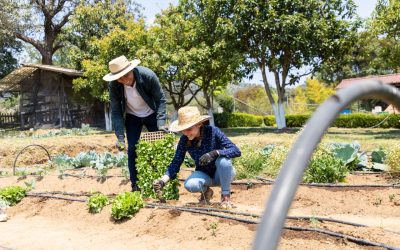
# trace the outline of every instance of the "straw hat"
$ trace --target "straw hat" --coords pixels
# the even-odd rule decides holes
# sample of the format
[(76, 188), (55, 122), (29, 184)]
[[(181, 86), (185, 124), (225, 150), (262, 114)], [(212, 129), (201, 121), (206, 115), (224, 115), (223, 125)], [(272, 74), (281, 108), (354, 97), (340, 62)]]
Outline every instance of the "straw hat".
[(121, 56), (114, 59), (109, 62), (109, 69), (111, 73), (108, 74), (103, 77), (103, 80), (108, 81), (113, 81), (118, 79), (126, 74), (130, 71), (135, 67), (140, 64), (140, 60), (136, 59), (132, 61), (128, 61), (128, 60), (125, 56)]
[(194, 106), (185, 106), (187, 107), (183, 107), (178, 110), (178, 120), (176, 120), (170, 124), (169, 129), (170, 131), (175, 132), (179, 132), (187, 129), (195, 125), (205, 121), (209, 119), (211, 117), (207, 115), (200, 115), (200, 112), (198, 108)]

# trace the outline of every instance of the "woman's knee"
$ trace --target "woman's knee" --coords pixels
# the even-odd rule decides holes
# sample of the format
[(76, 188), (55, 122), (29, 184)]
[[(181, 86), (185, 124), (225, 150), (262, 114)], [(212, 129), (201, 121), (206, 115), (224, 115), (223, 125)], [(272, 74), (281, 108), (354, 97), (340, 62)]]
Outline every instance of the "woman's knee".
[(184, 186), (187, 191), (192, 192), (201, 192), (203, 185), (198, 179), (188, 179), (184, 182)]
[(218, 168), (225, 169), (227, 170), (232, 168), (232, 162), (230, 158), (223, 157), (219, 157), (216, 162), (216, 167)]

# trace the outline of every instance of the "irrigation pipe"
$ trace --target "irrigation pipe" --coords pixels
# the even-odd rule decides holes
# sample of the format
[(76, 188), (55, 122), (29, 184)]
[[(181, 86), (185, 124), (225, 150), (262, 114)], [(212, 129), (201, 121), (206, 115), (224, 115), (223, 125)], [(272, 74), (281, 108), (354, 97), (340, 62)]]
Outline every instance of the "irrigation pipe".
[[(310, 228), (290, 226), (285, 226), (282, 228), (297, 231), (302, 231), (315, 232), (324, 234), (335, 237), (342, 238), (361, 245), (374, 246), (383, 247), (387, 249), (394, 250), (399, 249), (399, 248), (382, 243), (374, 242), (344, 234), (338, 233), (332, 231), (314, 228)], [(149, 208), (173, 209), (180, 211), (190, 212), (195, 213), (209, 215), (216, 217), (233, 220), (250, 224), (257, 224), (257, 222), (252, 220), (248, 220), (235, 217), (222, 215), (214, 213), (187, 208), (161, 205), (147, 204), (146, 207)]]
[(282, 230), (287, 214), (305, 170), (308, 165), (308, 162), (321, 139), (329, 127), (336, 119), (342, 110), (354, 101), (366, 97), (372, 97), (376, 99), (382, 99), (400, 109), (400, 91), (393, 87), (376, 81), (367, 81), (360, 84), (354, 85), (340, 90), (321, 105), (314, 114), (308, 121), (302, 133), (294, 144), (285, 161), (270, 195), (260, 224), (257, 231), (253, 246), (254, 250), (274, 250), (277, 248)]
[[(149, 203), (144, 207), (151, 208), (172, 209), (181, 211), (194, 213), (208, 215), (225, 219), (233, 220), (249, 224), (257, 224), (258, 222), (256, 221), (239, 218), (231, 216), (222, 215), (217, 213), (213, 213), (208, 211), (202, 211), (205, 210), (209, 210), (217, 212), (225, 212), (232, 213), (232, 211), (220, 209), (206, 208), (202, 209), (198, 208), (189, 208), (174, 206), (161, 205)], [(394, 250), (398, 248), (381, 243), (373, 242), (348, 235), (343, 234), (321, 229), (290, 226), (285, 226), (282, 228), (297, 231), (304, 231), (315, 232), (324, 234), (345, 239), (358, 244), (365, 245), (383, 247), (387, 249)], [(27, 196), (34, 197), (39, 197), (55, 199), (59, 199), (68, 201), (85, 202), (88, 200), (62, 197), (55, 196), (51, 195), (47, 195), (42, 193), (28, 193)], [(366, 226), (364, 225), (346, 222), (342, 224), (345, 224), (357, 226)], [(72, 195), (77, 196), (80, 194), (58, 192), (58, 193)], [(233, 214), (242, 215), (247, 215), (248, 213), (233, 212)], [(292, 218), (299, 219), (307, 218), (309, 217), (292, 217)], [(327, 221), (338, 222), (337, 220), (330, 219)], [(256, 215), (252, 214), (248, 214), (255, 218)], [(328, 220), (325, 218), (321, 218), (321, 220)], [(316, 217), (310, 217), (313, 218), (318, 218)], [(289, 216), (288, 219), (291, 219)]]
[[(317, 183), (300, 183), (298, 184), (302, 186), (321, 187), (325, 187), (344, 188), (348, 188), (346, 187), (353, 188), (389, 188), (387, 187), (394, 188), (400, 188), (400, 184), (358, 184), (354, 185), (348, 184), (335, 184)], [(265, 179), (261, 177), (256, 177), (257, 179), (266, 181), (265, 185), (266, 184), (274, 184), (275, 182), (274, 180), (266, 179)]]
[(27, 146), (22, 149), (21, 150), (16, 157), (14, 161), (13, 168), (13, 175), (15, 175), (15, 170), (18, 157), (19, 157), (26, 148), (35, 146), (38, 147), (42, 148), (47, 154), (47, 155), (49, 159), (49, 161), (51, 161), (51, 157), (48, 151), (44, 146), (36, 144), (32, 144)]

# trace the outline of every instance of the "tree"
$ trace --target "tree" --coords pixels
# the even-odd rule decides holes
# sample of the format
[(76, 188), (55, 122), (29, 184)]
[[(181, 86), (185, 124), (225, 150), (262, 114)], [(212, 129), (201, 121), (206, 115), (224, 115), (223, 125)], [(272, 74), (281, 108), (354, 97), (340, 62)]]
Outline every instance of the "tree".
[(16, 53), (21, 51), (21, 44), (12, 37), (0, 34), (0, 79), (4, 77), (12, 71), (18, 66), (17, 60), (15, 57)]
[(234, 31), (230, 17), (231, 14), (229, 1), (205, 0), (181, 0), (178, 7), (180, 8), (186, 20), (193, 23), (193, 33), (191, 39), (197, 50), (198, 54), (196, 60), (192, 62), (195, 67), (195, 71), (198, 76), (197, 81), (203, 92), (206, 104), (199, 103), (199, 105), (206, 109), (211, 117), (210, 122), (213, 125), (213, 109), (214, 91), (226, 88), (227, 84), (239, 79), (243, 76), (243, 72), (240, 66), (244, 64), (245, 60), (244, 54), (238, 46)]
[[(353, 43), (358, 23), (350, 20), (355, 17), (355, 6), (352, 0), (335, 0), (331, 1), (315, 0), (304, 1), (300, 0), (275, 0), (271, 1), (257, 0), (252, 1), (240, 0), (234, 2), (232, 17), (237, 34), (243, 48), (261, 71), (265, 90), (270, 102), (273, 107), (278, 128), (286, 127), (284, 107), (285, 90), (286, 86), (295, 84), (303, 76), (315, 71), (323, 64), (340, 58), (347, 52)], [(267, 78), (267, 70), (274, 75), (274, 83), (278, 95), (277, 100), (273, 99), (270, 83)], [(304, 74), (300, 73), (301, 68), (309, 69)]]
[(52, 1), (38, 0), (13, 2), (12, 0), (1, 0), (9, 3), (8, 6), (12, 6), (7, 10), (11, 11), (7, 14), (2, 13), (2, 16), (7, 16), (8, 21), (5, 27), (4, 27), (8, 34), (34, 46), (41, 54), (43, 64), (53, 64), (53, 55), (56, 51), (64, 46), (63, 42), (59, 38), (60, 35), (64, 26), (68, 21), (69, 17), (73, 14), (75, 8), (82, 0), (59, 0)]
[(75, 9), (74, 14), (70, 17), (69, 21), (65, 26), (62, 36), (66, 46), (58, 53), (57, 58), (63, 65), (72, 67), (76, 69), (82, 69), (82, 61), (95, 58), (99, 52), (98, 44), (95, 41), (99, 40), (117, 28), (122, 30), (126, 30), (129, 22), (137, 22), (142, 16), (140, 6), (132, 0), (103, 0), (101, 1), (95, 1), (89, 4), (80, 5)]
[(196, 46), (191, 39), (193, 36), (193, 23), (185, 19), (182, 13), (175, 6), (171, 6), (156, 17), (153, 27), (152, 25), (148, 31), (148, 43), (145, 48), (138, 50), (138, 56), (145, 59), (142, 65), (146, 65), (156, 72), (164, 88), (170, 96), (168, 104), (172, 104), (175, 111), (191, 102), (196, 95), (201, 89), (196, 83), (197, 75), (195, 62), (200, 60), (200, 54)]
[[(265, 91), (261, 85), (257, 85), (253, 84), (255, 85), (250, 85), (241, 89), (237, 91), (234, 95), (236, 99), (237, 106), (237, 110), (241, 112), (251, 113), (252, 114), (263, 115), (271, 113), (271, 106), (267, 98)], [(276, 91), (272, 90), (272, 95), (276, 97)]]

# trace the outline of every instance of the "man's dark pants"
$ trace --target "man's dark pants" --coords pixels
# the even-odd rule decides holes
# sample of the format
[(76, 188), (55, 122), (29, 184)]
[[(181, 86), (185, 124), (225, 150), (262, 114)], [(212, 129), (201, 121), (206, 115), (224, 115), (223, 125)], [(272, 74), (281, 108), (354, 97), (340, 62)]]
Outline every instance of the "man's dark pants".
[(137, 179), (137, 171), (135, 162), (137, 157), (136, 152), (136, 144), (138, 143), (142, 129), (143, 125), (146, 127), (149, 132), (153, 132), (158, 130), (157, 124), (156, 113), (154, 113), (146, 117), (138, 117), (134, 115), (126, 113), (125, 126), (126, 130), (128, 145), (128, 165), (130, 177), (132, 188), (136, 185)]

